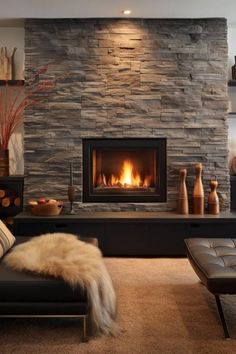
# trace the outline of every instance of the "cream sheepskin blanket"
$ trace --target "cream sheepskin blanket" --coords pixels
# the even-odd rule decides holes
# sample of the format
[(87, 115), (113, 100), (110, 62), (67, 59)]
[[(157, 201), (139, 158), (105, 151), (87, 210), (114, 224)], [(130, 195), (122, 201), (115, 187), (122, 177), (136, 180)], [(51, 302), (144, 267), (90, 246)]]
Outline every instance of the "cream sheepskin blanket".
[(16, 246), (5, 256), (4, 261), (6, 265), (16, 270), (21, 271), (25, 270), (62, 279), (73, 287), (79, 286), (86, 289), (91, 310), (90, 315), (90, 322), (92, 327), (93, 333), (113, 334), (117, 334), (117, 327), (115, 322), (116, 310), (116, 298), (112, 282), (105, 265), (100, 250), (94, 245), (78, 240), (76, 236), (71, 234), (55, 233), (35, 237), (24, 243)]

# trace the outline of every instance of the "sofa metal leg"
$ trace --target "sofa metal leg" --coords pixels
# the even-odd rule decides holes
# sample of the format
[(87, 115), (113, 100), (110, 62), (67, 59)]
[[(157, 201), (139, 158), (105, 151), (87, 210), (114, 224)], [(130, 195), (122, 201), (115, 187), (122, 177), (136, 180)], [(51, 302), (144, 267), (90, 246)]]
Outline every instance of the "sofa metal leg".
[(88, 323), (87, 318), (88, 316), (86, 315), (84, 316), (83, 317), (83, 333), (82, 340), (83, 342), (87, 342), (88, 341), (87, 330), (87, 321)]
[(222, 306), (221, 302), (220, 297), (219, 295), (215, 295), (216, 302), (219, 314), (223, 328), (224, 331), (225, 339), (230, 339), (229, 330), (228, 332), (227, 324), (225, 320), (225, 319)]

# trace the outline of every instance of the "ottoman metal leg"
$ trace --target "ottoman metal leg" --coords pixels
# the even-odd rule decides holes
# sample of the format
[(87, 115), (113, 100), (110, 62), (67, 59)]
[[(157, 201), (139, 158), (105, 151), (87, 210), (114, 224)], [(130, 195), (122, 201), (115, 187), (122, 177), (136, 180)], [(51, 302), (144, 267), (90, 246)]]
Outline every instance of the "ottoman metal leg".
[(87, 342), (88, 340), (88, 315), (16, 315), (12, 314), (14, 315), (0, 315), (0, 318), (82, 318), (83, 324), (82, 342)]
[(220, 299), (220, 296), (219, 295), (215, 295), (216, 302), (219, 314), (223, 328), (225, 337), (225, 339), (230, 339), (229, 330), (228, 332), (227, 324), (225, 320), (225, 319), (222, 306)]
[(87, 330), (88, 322), (87, 324), (88, 316), (86, 315), (84, 316), (83, 317), (83, 333), (82, 340), (83, 342), (87, 342), (88, 341)]

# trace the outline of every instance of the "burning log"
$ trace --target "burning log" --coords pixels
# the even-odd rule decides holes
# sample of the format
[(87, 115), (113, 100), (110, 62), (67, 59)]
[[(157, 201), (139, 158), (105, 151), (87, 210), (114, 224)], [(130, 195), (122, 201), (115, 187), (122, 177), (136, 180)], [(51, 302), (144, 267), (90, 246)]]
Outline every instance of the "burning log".
[(141, 173), (138, 172), (133, 164), (130, 160), (124, 160), (121, 168), (119, 176), (112, 174), (110, 176), (100, 173), (97, 179), (96, 184), (96, 188), (103, 189), (129, 189), (145, 189), (150, 188), (152, 180), (152, 176), (146, 175), (141, 177)]

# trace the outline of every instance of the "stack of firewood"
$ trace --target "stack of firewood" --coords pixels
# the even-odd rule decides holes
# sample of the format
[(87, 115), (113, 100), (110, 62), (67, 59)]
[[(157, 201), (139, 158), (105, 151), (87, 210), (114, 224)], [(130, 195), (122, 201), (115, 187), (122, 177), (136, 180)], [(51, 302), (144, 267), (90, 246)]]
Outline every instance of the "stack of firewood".
[(21, 205), (21, 198), (17, 195), (15, 191), (11, 189), (0, 189), (0, 206), (4, 207), (5, 208), (12, 206), (20, 207), (19, 206)]

